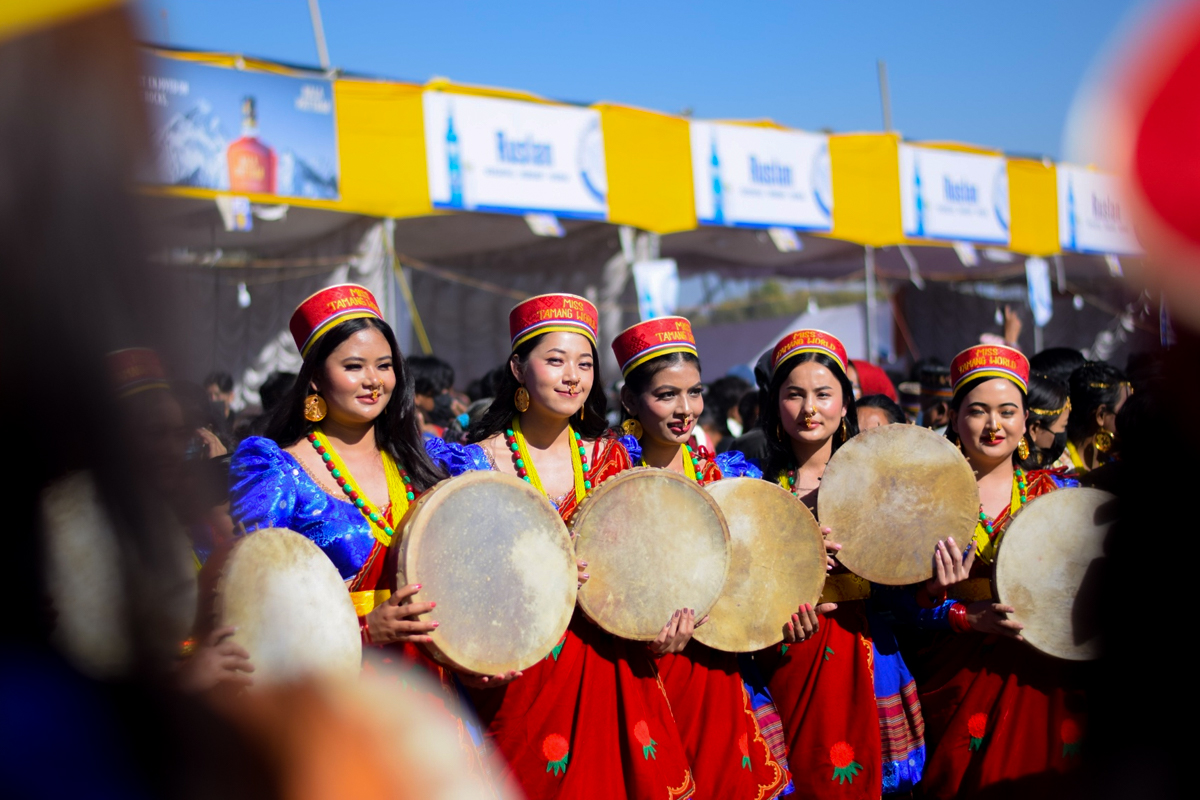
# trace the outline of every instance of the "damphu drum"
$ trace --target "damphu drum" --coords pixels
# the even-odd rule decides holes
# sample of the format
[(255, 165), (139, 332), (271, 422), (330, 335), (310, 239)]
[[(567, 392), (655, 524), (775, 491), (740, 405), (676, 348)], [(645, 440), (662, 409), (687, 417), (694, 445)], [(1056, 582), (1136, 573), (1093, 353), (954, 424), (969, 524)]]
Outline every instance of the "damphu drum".
[(632, 640), (652, 641), (678, 608), (693, 608), (697, 622), (713, 608), (724, 586), (731, 556), (730, 534), (717, 502), (693, 480), (666, 469), (634, 468), (609, 479), (586, 499), (571, 521), (577, 558), (587, 562), (590, 578), (579, 591), (579, 605), (591, 620), (612, 634)]
[(938, 541), (952, 536), (960, 547), (967, 547), (978, 519), (979, 497), (975, 477), (966, 459), (950, 441), (928, 429), (914, 425), (892, 424), (865, 430), (842, 445), (827, 464), (818, 495), (818, 517), (822, 525), (832, 529), (832, 539), (843, 544), (837, 558), (850, 571), (870, 581), (887, 585), (906, 585), (930, 579), (933, 573), (933, 554)]
[(817, 522), (806, 506), (781, 487), (760, 479), (734, 478), (714, 482), (705, 487), (720, 506), (728, 526), (732, 547), (729, 571), (721, 595), (709, 613), (710, 621), (695, 630), (694, 639), (710, 647), (729, 652), (754, 652), (783, 641), (783, 626), (803, 603), (816, 603), (824, 586), (826, 570), (825, 544)]
[(575, 606), (578, 576), (567, 527), (546, 497), (526, 482), (499, 472), (471, 472), (439, 484), (416, 501), (403, 521), (392, 546), (397, 586), (419, 583), (422, 587), (414, 602), (436, 601), (437, 609), (426, 615), (440, 622), (427, 649), (434, 658), (465, 671), (490, 676), (530, 667), (548, 654), (565, 633)]
[(1013, 606), (1015, 619), (1025, 627), (1020, 633), (1027, 643), (1046, 654), (1068, 660), (1093, 660), (1101, 654), (1097, 608), (1105, 539), (1116, 514), (1116, 497), (1095, 488), (1064, 488), (1033, 499), (1011, 520), (998, 545), (993, 582), (1000, 602)]
[(356, 612), (347, 588), (333, 563), (315, 544), (302, 535), (283, 529), (262, 529), (239, 538), (224, 561), (217, 583), (214, 606), (216, 626), (236, 626), (232, 639), (246, 649), (255, 668), (253, 678), (256, 685), (287, 681), (311, 675), (351, 679), (359, 674), (362, 653), (361, 635)]

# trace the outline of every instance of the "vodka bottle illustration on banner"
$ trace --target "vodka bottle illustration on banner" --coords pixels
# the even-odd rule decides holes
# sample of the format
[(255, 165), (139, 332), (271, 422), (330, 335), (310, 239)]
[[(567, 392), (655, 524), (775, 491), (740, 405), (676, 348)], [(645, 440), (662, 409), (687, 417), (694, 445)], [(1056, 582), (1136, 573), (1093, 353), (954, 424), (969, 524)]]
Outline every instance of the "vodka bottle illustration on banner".
[(1067, 210), (1068, 236), (1068, 249), (1073, 251), (1077, 250), (1077, 219), (1072, 178), (1068, 177)]
[(914, 236), (921, 237), (925, 236), (924, 215), (924, 202), (922, 194), (922, 186), (918, 159), (914, 157), (914, 189), (915, 205), (916, 227), (914, 232)]
[(713, 197), (713, 208), (712, 219), (714, 224), (723, 225), (725, 221), (722, 185), (720, 173), (720, 162), (718, 154), (716, 138), (714, 134), (711, 140), (711, 148), (710, 169)]
[(264, 193), (273, 195), (276, 191), (276, 176), (277, 158), (274, 150), (259, 140), (255, 97), (246, 95), (242, 102), (242, 125), (241, 136), (229, 145), (227, 151), (227, 162), (229, 173), (229, 189), (233, 192), (249, 194)]
[(453, 107), (448, 108), (447, 121), (447, 127), (445, 139), (445, 146), (449, 178), (449, 205), (458, 208), (464, 208), (463, 184), (459, 143), (454, 124)]

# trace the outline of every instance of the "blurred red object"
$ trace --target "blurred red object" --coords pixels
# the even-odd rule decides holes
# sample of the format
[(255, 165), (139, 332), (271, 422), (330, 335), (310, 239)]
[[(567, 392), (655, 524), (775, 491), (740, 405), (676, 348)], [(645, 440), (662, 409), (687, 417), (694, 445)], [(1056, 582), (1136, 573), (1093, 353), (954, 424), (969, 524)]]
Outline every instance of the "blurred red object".
[(858, 373), (863, 396), (882, 393), (894, 401), (899, 402), (897, 390), (882, 368), (865, 361), (853, 361), (854, 366)]

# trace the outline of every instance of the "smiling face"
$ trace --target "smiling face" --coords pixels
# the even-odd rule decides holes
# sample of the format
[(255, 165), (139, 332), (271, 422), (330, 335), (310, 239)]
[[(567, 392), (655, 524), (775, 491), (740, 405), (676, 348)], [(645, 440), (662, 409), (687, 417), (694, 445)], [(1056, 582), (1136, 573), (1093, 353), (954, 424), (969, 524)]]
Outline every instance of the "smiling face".
[(681, 444), (687, 441), (704, 407), (703, 390), (700, 371), (694, 362), (684, 360), (659, 370), (651, 377), (645, 391), (636, 395), (627, 387), (622, 390), (622, 402), (629, 411), (642, 425), (646, 436), (665, 444)]
[(967, 393), (957, 411), (951, 409), (951, 423), (968, 458), (994, 462), (1010, 457), (1016, 449), (1025, 430), (1027, 416), (1020, 391), (1010, 380), (995, 378), (983, 382)]
[(792, 439), (817, 444), (831, 438), (840, 427), (843, 418), (847, 412), (845, 399), (841, 383), (830, 369), (815, 361), (808, 361), (796, 365), (780, 386), (778, 396), (780, 418), (783, 431)]
[(594, 381), (594, 355), (590, 341), (582, 335), (568, 332), (554, 332), (543, 335), (522, 363), (515, 355), (510, 362), (513, 374), (529, 393), (531, 408), (557, 417), (568, 418), (578, 413), (585, 403)]
[(351, 426), (373, 423), (384, 411), (396, 386), (393, 355), (387, 339), (378, 329), (372, 326), (354, 333), (334, 349), (326, 359), (320, 376), (313, 379), (313, 388), (321, 393), (328, 406), (328, 415), (334, 421)]

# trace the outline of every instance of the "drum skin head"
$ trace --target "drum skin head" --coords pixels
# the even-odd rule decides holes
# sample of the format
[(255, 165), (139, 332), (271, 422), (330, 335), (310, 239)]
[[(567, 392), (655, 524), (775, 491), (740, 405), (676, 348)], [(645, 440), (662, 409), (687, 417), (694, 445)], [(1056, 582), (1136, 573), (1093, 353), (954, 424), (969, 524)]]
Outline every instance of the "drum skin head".
[(437, 602), (437, 608), (426, 616), (441, 623), (427, 648), (433, 657), (468, 672), (488, 676), (528, 668), (546, 656), (556, 646), (568, 627), (575, 605), (578, 577), (567, 527), (548, 499), (525, 481), (499, 472), (470, 472), (441, 483), (422, 496), (403, 522), (397, 564), (397, 586), (418, 583), (424, 587), (415, 600)]
[(748, 478), (734, 478), (714, 482), (705, 487), (721, 508), (730, 532), (732, 554), (728, 576), (722, 593), (710, 612), (710, 621), (695, 630), (694, 638), (706, 646), (729, 652), (753, 652), (782, 642), (783, 626), (803, 603), (817, 603), (824, 585), (826, 570), (825, 547), (818, 523), (805, 505), (779, 486), (764, 480)]
[(718, 504), (695, 481), (667, 469), (634, 468), (609, 479), (586, 499), (571, 522), (577, 558), (588, 562), (590, 578), (579, 591), (579, 607), (601, 628), (621, 638), (651, 642), (678, 608), (694, 608), (697, 621), (710, 611), (725, 585), (731, 554), (729, 531)]
[(239, 628), (231, 638), (246, 649), (255, 668), (253, 678), (256, 685), (284, 682), (313, 674), (344, 679), (357, 677), (361, 667), (361, 635), (356, 612), (345, 583), (328, 557), (310, 539), (286, 529), (263, 529), (241, 537), (230, 552), (217, 583), (216, 610), (218, 625)]
[(833, 529), (831, 539), (844, 545), (837, 558), (851, 572), (878, 584), (907, 586), (933, 577), (933, 553), (938, 541), (952, 536), (960, 547), (967, 547), (978, 520), (979, 494), (973, 471), (961, 453), (950, 441), (926, 428), (908, 424), (891, 424), (863, 431), (841, 446), (827, 465), (818, 494), (818, 515), (821, 525)]
[(1025, 626), (1021, 636), (1031, 645), (1047, 655), (1074, 661), (1092, 660), (1100, 656), (1100, 633), (1096, 609), (1099, 599), (1099, 584), (1107, 532), (1115, 518), (1115, 496), (1095, 488), (1063, 488), (1033, 499), (1016, 515), (1001, 538), (996, 559), (994, 581), (999, 601), (1015, 608), (1014, 618)]

